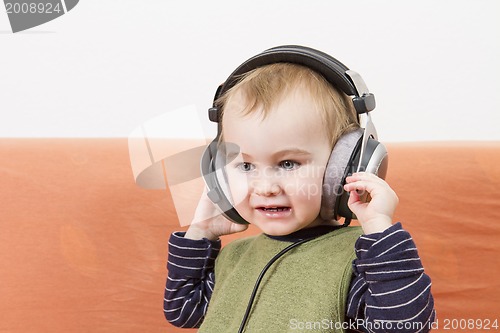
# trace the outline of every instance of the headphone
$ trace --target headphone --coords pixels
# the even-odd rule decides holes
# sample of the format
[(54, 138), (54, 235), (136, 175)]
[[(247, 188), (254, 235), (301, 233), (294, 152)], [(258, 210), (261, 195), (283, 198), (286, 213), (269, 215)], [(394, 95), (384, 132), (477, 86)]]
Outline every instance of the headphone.
[(356, 129), (342, 135), (337, 141), (332, 151), (324, 173), (320, 215), (322, 219), (327, 220), (338, 219), (344, 217), (344, 226), (348, 226), (351, 220), (356, 218), (348, 206), (349, 193), (343, 190), (346, 177), (355, 172), (364, 171), (373, 173), (384, 179), (387, 171), (388, 159), (387, 151), (384, 145), (377, 141), (377, 134), (369, 113), (375, 108), (375, 99), (373, 94), (369, 92), (361, 76), (328, 54), (308, 47), (293, 45), (273, 47), (252, 57), (236, 68), (223, 84), (219, 86), (216, 92), (213, 105), (208, 111), (209, 120), (218, 123), (218, 130), (217, 135), (204, 151), (201, 160), (201, 171), (207, 187), (207, 194), (210, 199), (220, 210), (225, 217), (236, 223), (245, 224), (249, 223), (236, 211), (228, 197), (227, 184), (223, 170), (225, 163), (216, 158), (221, 147), (219, 140), (222, 133), (221, 120), (221, 111), (215, 102), (220, 97), (238, 82), (241, 75), (259, 67), (276, 63), (291, 63), (307, 67), (321, 75), (333, 86), (352, 98), (353, 105), (358, 115), (366, 115), (365, 127)]

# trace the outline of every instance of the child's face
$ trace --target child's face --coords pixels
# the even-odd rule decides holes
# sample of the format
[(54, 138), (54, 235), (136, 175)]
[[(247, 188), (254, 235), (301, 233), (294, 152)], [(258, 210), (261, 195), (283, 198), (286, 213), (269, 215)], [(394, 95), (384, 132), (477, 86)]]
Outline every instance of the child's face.
[(331, 151), (330, 144), (320, 117), (309, 95), (298, 90), (288, 94), (269, 111), (267, 116), (263, 120), (261, 111), (257, 110), (244, 117), (240, 112), (245, 106), (245, 100), (238, 93), (230, 98), (224, 110), (223, 131), (225, 142), (236, 144), (241, 151), (226, 167), (229, 186), (234, 206), (244, 219), (257, 226), (265, 233), (271, 235), (286, 235), (298, 230), (316, 225), (322, 222), (319, 218), (324, 170)]

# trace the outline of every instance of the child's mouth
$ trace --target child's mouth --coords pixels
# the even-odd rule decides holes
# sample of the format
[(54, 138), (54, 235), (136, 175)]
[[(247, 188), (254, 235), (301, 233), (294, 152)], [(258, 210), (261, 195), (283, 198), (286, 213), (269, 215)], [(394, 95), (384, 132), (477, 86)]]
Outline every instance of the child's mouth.
[(283, 218), (289, 216), (291, 212), (291, 207), (281, 206), (277, 206), (275, 207), (258, 207), (257, 210), (261, 212), (265, 217), (270, 218)]
[(261, 207), (257, 209), (259, 209), (266, 212), (280, 212), (285, 211), (291, 209), (288, 207)]

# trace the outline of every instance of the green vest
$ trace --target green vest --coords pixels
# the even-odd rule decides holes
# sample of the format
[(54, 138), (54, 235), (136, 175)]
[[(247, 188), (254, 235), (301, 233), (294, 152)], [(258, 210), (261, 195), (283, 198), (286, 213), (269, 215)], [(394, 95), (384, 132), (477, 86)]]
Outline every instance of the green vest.
[[(339, 229), (314, 239), (291, 250), (275, 262), (266, 273), (259, 287), (244, 332), (278, 333), (283, 332), (343, 332), (340, 326), (345, 316), (347, 296), (352, 275), (352, 262), (355, 257), (354, 244), (362, 232), (360, 227), (348, 227)], [(252, 291), (256, 281), (263, 268), (272, 257), (291, 243), (273, 239), (262, 235), (236, 240), (224, 247), (217, 258), (215, 269), (215, 288), (210, 301), (206, 316), (198, 332), (215, 333), (236, 333), (241, 323)]]

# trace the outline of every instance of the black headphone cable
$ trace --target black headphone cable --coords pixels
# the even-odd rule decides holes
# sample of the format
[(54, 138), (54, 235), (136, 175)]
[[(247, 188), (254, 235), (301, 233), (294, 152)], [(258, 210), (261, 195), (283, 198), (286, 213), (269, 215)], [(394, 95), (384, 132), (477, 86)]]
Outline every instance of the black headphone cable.
[(286, 253), (296, 247), (306, 242), (317, 237), (308, 238), (302, 239), (291, 244), (282, 250), (273, 257), (270, 260), (262, 270), (259, 276), (256, 281), (246, 309), (245, 313), (239, 328), (238, 333), (242, 333), (249, 317), (253, 302), (257, 293), (260, 284), (265, 274), (274, 262)]

